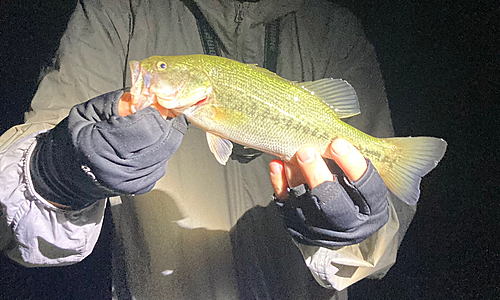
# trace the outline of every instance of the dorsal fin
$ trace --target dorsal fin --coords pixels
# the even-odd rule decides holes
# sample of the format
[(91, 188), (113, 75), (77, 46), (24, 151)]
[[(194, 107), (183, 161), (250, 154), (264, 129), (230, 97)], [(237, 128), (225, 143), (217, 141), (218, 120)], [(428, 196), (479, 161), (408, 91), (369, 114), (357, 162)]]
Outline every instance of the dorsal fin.
[(303, 82), (298, 84), (312, 93), (332, 108), (336, 113), (339, 118), (345, 118), (359, 114), (360, 110), (358, 99), (355, 91), (351, 85), (348, 82), (341, 79), (324, 78), (319, 80), (308, 82)]

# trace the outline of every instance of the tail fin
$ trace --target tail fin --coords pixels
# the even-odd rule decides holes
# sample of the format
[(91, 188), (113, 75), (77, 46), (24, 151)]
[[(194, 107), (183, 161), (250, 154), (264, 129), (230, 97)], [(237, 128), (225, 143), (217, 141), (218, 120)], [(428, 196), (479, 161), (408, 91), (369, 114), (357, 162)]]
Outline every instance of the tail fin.
[(381, 174), (388, 189), (399, 198), (410, 205), (416, 205), (420, 194), (420, 187), (421, 178), (431, 171), (437, 165), (444, 155), (447, 145), (447, 143), (442, 139), (431, 137), (410, 137), (408, 138), (391, 138), (385, 139), (386, 144), (396, 147), (396, 157), (385, 165), (380, 166)]

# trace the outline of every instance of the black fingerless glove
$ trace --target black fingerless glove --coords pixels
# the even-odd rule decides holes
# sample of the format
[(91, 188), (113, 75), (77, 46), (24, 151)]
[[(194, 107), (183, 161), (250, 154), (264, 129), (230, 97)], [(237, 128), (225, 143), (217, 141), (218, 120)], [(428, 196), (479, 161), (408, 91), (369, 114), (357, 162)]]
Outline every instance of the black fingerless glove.
[(335, 182), (326, 182), (311, 190), (304, 186), (300, 188), (291, 190), (289, 199), (282, 203), (277, 203), (288, 233), (297, 241), (304, 244), (329, 247), (340, 247), (360, 243), (384, 226), (389, 218), (388, 197), (388, 191), (382, 179), (368, 159), (368, 168), (364, 175), (357, 181), (352, 183), (342, 174), (335, 177)]
[(126, 117), (119, 117), (118, 112), (118, 103), (123, 91), (117, 90), (97, 97), (73, 107), (67, 117), (51, 130), (38, 136), (35, 149), (31, 157), (30, 166), (31, 177), (36, 192), (46, 199), (75, 209), (80, 209), (89, 205), (100, 199), (121, 194), (142, 194), (152, 189), (157, 181), (165, 174), (167, 161), (180, 145), (187, 125), (184, 115), (166, 121), (158, 111), (152, 108), (146, 108)]
[(262, 155), (262, 151), (256, 150), (252, 148), (245, 147), (242, 145), (235, 143), (233, 143), (233, 147), (232, 152), (230, 156), (230, 158), (239, 162), (240, 163), (244, 164), (248, 163), (261, 155)]

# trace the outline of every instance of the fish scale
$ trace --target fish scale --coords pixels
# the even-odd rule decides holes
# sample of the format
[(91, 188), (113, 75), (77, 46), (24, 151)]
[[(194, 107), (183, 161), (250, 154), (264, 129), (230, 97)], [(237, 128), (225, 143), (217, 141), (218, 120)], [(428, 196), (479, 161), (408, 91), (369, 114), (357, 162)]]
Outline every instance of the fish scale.
[(231, 141), (275, 155), (289, 161), (299, 148), (310, 145), (328, 158), (327, 148), (333, 139), (340, 137), (352, 143), (366, 158), (370, 159), (391, 192), (405, 202), (414, 205), (419, 199), (421, 178), (433, 169), (444, 155), (447, 145), (444, 140), (432, 137), (394, 138), (379, 139), (364, 133), (340, 120), (359, 113), (359, 106), (354, 89), (345, 81), (337, 79), (321, 79), (317, 81), (300, 83), (289, 81), (262, 68), (221, 57), (202, 55), (154, 56), (139, 62), (131, 62), (133, 85), (131, 91), (136, 102), (141, 102), (145, 95), (158, 101), (155, 107), (162, 106), (178, 114), (183, 113), (194, 124), (207, 132), (207, 139), (210, 148), (219, 162), (225, 164), (231, 153), (232, 146)]
[[(248, 69), (256, 69), (244, 64), (239, 65), (220, 63), (208, 63), (206, 69), (212, 77), (212, 81), (218, 105), (240, 112), (252, 119), (256, 116), (266, 116), (257, 120), (253, 119), (254, 123), (247, 123), (243, 132), (238, 123), (233, 127), (228, 127), (228, 124), (221, 125), (217, 131), (225, 131), (234, 141), (281, 157), (289, 161), (298, 149), (306, 145), (317, 148), (321, 153), (325, 153), (328, 146), (333, 139), (340, 137), (348, 140), (364, 153), (366, 157), (376, 163), (383, 155), (383, 148), (380, 141), (365, 134), (343, 122), (334, 114), (330, 107), (296, 84), (266, 72), (257, 72), (249, 73)], [(377, 145), (378, 151), (363, 151), (367, 144)], [(269, 137), (269, 127), (275, 133), (274, 138)], [(262, 111), (255, 112), (254, 107), (260, 107)], [(239, 94), (246, 95), (247, 99), (242, 98)], [(275, 119), (284, 120), (276, 124)], [(241, 98), (241, 101), (232, 101), (236, 98)], [(250, 94), (248, 90), (256, 91)], [(284, 139), (290, 140), (285, 144)], [(295, 101), (295, 96), (300, 101)], [(266, 89), (261, 88), (266, 85)], [(317, 134), (309, 134), (313, 132)]]
[[(255, 148), (289, 159), (301, 146), (308, 145), (319, 147), (325, 151), (332, 139), (340, 135), (348, 137), (346, 126), (335, 128), (331, 126), (333, 122), (338, 120), (327, 105), (317, 101), (315, 97), (295, 84), (285, 81), (277, 80), (275, 74), (257, 73), (253, 76), (249, 76), (245, 69), (250, 67), (246, 65), (241, 66), (241, 72), (232, 72), (233, 68), (218, 64), (213, 64), (207, 66), (212, 74), (229, 74), (233, 76), (213, 76), (212, 83), (214, 87), (217, 104), (242, 113), (252, 119), (254, 123), (247, 123), (243, 132), (236, 123), (233, 128), (224, 127), (228, 133), (237, 143), (250, 144)], [(236, 93), (241, 93), (249, 90), (255, 90), (252, 94), (244, 93), (248, 98), (241, 101), (231, 101), (237, 97)], [(275, 139), (269, 139), (269, 127), (275, 134)], [(290, 141), (288, 145), (283, 144), (284, 137), (288, 137)], [(322, 132), (316, 135), (310, 135), (309, 132)], [(268, 89), (261, 89), (265, 85), (270, 85)], [(274, 122), (281, 119), (289, 122)], [(297, 97), (300, 101), (295, 101), (293, 97)], [(259, 107), (261, 111), (254, 110)], [(285, 102), (283, 98), (289, 98)], [(289, 88), (293, 88), (292, 93)]]

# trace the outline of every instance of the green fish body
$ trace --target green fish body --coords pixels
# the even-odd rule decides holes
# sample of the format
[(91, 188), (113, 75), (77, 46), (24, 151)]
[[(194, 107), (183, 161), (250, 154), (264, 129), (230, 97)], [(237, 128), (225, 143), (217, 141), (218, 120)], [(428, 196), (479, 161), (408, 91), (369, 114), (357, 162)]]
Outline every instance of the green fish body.
[(180, 114), (184, 113), (191, 123), (206, 131), (210, 149), (220, 163), (225, 164), (233, 150), (231, 141), (289, 160), (301, 147), (312, 146), (329, 159), (327, 148), (332, 141), (339, 137), (348, 140), (367, 158), (371, 160), (390, 191), (403, 201), (412, 205), (416, 204), (420, 194), (419, 187), (421, 178), (434, 168), (444, 155), (447, 144), (443, 139), (428, 137), (398, 138), (375, 138), (356, 129), (340, 119), (359, 114), (359, 106), (355, 90), (344, 80), (327, 78), (312, 82), (292, 82), (262, 68), (221, 57), (201, 55), (182, 56), (154, 56), (139, 62), (131, 62), (133, 86), (131, 90), (138, 109), (154, 103)]

